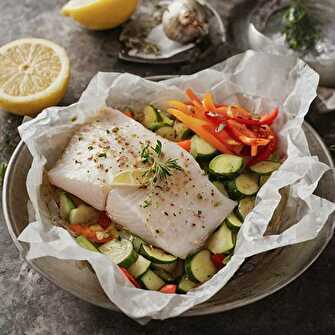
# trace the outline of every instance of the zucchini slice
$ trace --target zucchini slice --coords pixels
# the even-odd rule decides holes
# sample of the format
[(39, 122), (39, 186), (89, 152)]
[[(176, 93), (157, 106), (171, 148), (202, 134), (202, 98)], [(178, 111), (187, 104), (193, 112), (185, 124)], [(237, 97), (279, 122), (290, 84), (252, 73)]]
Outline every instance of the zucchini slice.
[(173, 128), (174, 128), (176, 136), (176, 140), (179, 141), (181, 141), (190, 138), (192, 135), (192, 131), (183, 124), (183, 123), (176, 121), (174, 124)]
[(74, 203), (71, 199), (65, 192), (61, 192), (59, 197), (60, 205), (60, 215), (63, 220), (68, 220), (71, 211), (76, 208), (75, 204)]
[(227, 265), (231, 259), (233, 255), (231, 254), (229, 255), (228, 255), (224, 258), (223, 263), (225, 265)]
[(157, 126), (157, 124), (161, 121), (157, 109), (150, 105), (149, 105), (145, 107), (143, 112), (144, 114), (144, 118), (143, 123), (145, 127), (149, 129), (154, 130), (159, 129), (155, 127)]
[(209, 165), (209, 169), (210, 173), (222, 178), (231, 178), (239, 174), (244, 167), (244, 159), (241, 157), (235, 155), (225, 154), (221, 154), (212, 159)]
[(244, 221), (246, 217), (253, 209), (255, 205), (255, 197), (245, 197), (239, 201), (238, 207), (236, 209), (236, 213), (240, 220)]
[(112, 259), (113, 262), (122, 267), (127, 268), (137, 261), (138, 255), (134, 249), (132, 242), (126, 239), (115, 239), (108, 242), (99, 247), (99, 251)]
[(146, 242), (139, 237), (135, 235), (133, 235), (131, 240), (133, 244), (134, 248), (136, 252), (140, 252), (140, 251), (142, 244), (146, 244)]
[(198, 135), (194, 135), (191, 140), (191, 153), (195, 158), (204, 159), (209, 159), (213, 157), (216, 153), (216, 149), (215, 148), (200, 137)]
[(175, 281), (175, 277), (170, 273), (162, 269), (157, 269), (159, 268), (151, 270), (154, 272), (161, 278), (166, 282), (169, 283), (173, 283)]
[(240, 228), (242, 224), (242, 221), (233, 213), (229, 214), (225, 220), (225, 222), (228, 228), (233, 231), (238, 231)]
[(192, 280), (203, 283), (210, 279), (217, 271), (217, 270), (211, 259), (211, 253), (207, 250), (202, 250), (194, 255), (187, 258), (185, 262), (185, 271), (187, 276)]
[(155, 269), (161, 269), (167, 272), (172, 273), (174, 272), (177, 266), (178, 261), (174, 261), (176, 262), (166, 264), (152, 263), (152, 268)]
[(138, 255), (138, 257), (135, 263), (132, 264), (128, 269), (129, 272), (136, 278), (137, 278), (143, 275), (149, 268), (151, 264), (151, 262), (142, 256), (140, 255)]
[(224, 185), (224, 184), (218, 181), (214, 181), (212, 182), (215, 187), (224, 195), (228, 197), (228, 194)]
[(166, 126), (168, 126), (172, 127), (174, 124), (174, 120), (170, 119), (165, 112), (163, 112), (159, 110), (158, 111), (159, 115), (162, 123)]
[(164, 264), (172, 263), (176, 262), (177, 259), (178, 258), (170, 254), (166, 253), (162, 250), (149, 245), (146, 245), (142, 244), (141, 246), (140, 253), (145, 257), (155, 263)]
[(189, 279), (187, 276), (183, 276), (177, 286), (177, 292), (186, 294), (189, 291), (197, 286), (198, 284)]
[(253, 172), (258, 174), (259, 175), (266, 175), (270, 174), (279, 168), (281, 164), (277, 162), (269, 161), (261, 161), (249, 167), (249, 169)]
[(210, 251), (215, 254), (220, 254), (229, 252), (230, 250), (234, 248), (234, 239), (232, 231), (227, 227), (225, 223), (223, 223), (219, 228), (219, 229), (212, 234), (208, 241), (207, 246)]
[(262, 186), (267, 182), (271, 175), (261, 175), (259, 179), (259, 183), (260, 187)]
[(140, 281), (144, 286), (146, 288), (149, 290), (158, 291), (165, 285), (165, 282), (155, 273), (149, 269), (149, 270), (144, 273), (139, 279)]
[(70, 224), (92, 224), (97, 222), (99, 216), (99, 212), (92, 207), (84, 204), (83, 204), (78, 207), (73, 209), (72, 209), (69, 215), (69, 220)]
[(90, 251), (98, 252), (97, 248), (95, 247), (93, 243), (89, 241), (86, 237), (82, 236), (77, 236), (75, 240), (81, 247)]
[(175, 130), (173, 127), (168, 126), (164, 126), (160, 128), (156, 131), (156, 135), (157, 134), (166, 139), (173, 141), (176, 139), (176, 135)]
[(259, 189), (258, 181), (258, 177), (254, 175), (250, 174), (241, 174), (241, 175), (236, 178), (236, 179), (228, 181), (226, 184), (227, 190), (230, 197), (234, 200), (241, 200), (243, 197), (255, 195)]

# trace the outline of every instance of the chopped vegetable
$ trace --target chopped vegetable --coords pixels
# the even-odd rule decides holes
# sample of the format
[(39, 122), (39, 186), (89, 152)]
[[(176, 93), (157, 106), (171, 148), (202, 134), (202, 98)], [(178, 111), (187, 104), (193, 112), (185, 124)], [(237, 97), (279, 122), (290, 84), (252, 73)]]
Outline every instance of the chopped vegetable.
[(99, 247), (99, 251), (110, 258), (114, 263), (122, 267), (128, 268), (138, 260), (138, 255), (134, 249), (133, 244), (129, 240), (120, 238), (122, 239), (115, 239), (106, 243)]
[(141, 288), (141, 286), (137, 281), (127, 270), (128, 269), (126, 269), (122, 267), (120, 267), (120, 270), (131, 284), (133, 284), (133, 286), (137, 288)]
[(107, 229), (111, 224), (112, 223), (110, 218), (107, 216), (106, 212), (100, 212), (99, 217), (97, 223), (99, 225), (104, 229)]
[(145, 274), (140, 277), (140, 280), (144, 287), (150, 290), (157, 291), (159, 291), (165, 284), (165, 282), (154, 272), (150, 270), (148, 270)]
[(178, 145), (185, 150), (189, 152), (190, 152), (191, 148), (191, 140), (186, 140), (178, 142), (177, 143)]
[(160, 290), (160, 292), (170, 294), (175, 294), (177, 289), (177, 286), (174, 284), (167, 284), (163, 286)]
[(86, 249), (90, 251), (98, 252), (97, 248), (84, 236), (78, 236), (76, 239), (76, 241), (81, 247)]
[[(102, 244), (112, 240), (115, 238), (107, 233), (95, 231), (90, 228), (90, 226), (82, 224), (70, 224), (69, 227), (70, 231), (76, 235), (81, 235), (87, 238), (89, 241)], [(102, 235), (98, 234), (102, 233)]]
[(176, 117), (179, 121), (183, 122), (186, 126), (192, 130), (198, 135), (218, 150), (223, 153), (232, 153), (225, 144), (220, 141), (213, 135), (207, 130), (203, 127), (209, 124), (206, 121), (195, 118), (180, 111), (175, 109), (169, 108), (168, 112)]
[(223, 262), (226, 256), (222, 254), (212, 254), (211, 257), (211, 259), (213, 263), (216, 267), (219, 270), (224, 267), (224, 266)]

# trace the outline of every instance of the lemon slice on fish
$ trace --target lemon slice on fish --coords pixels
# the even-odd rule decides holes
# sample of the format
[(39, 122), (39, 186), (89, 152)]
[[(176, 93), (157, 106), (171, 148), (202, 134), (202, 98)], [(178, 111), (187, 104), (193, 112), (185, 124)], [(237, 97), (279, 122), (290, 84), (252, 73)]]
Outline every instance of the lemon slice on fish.
[(86, 28), (94, 30), (101, 30), (114, 28), (125, 22), (134, 12), (138, 4), (138, 0), (71, 0), (63, 7), (61, 11), (63, 15), (72, 17), (76, 21)]
[(116, 175), (114, 177), (111, 183), (112, 186), (123, 186), (140, 187), (144, 185), (145, 185), (146, 179), (144, 175), (147, 170), (145, 169), (132, 169), (124, 171), (123, 171)]
[(56, 44), (48, 40), (32, 38), (27, 38), (14, 41), (5, 45), (0, 48), (0, 107), (8, 111), (18, 114), (31, 116), (35, 115), (43, 109), (57, 104), (64, 96), (67, 88), (70, 76), (70, 65), (69, 60), (64, 49)]

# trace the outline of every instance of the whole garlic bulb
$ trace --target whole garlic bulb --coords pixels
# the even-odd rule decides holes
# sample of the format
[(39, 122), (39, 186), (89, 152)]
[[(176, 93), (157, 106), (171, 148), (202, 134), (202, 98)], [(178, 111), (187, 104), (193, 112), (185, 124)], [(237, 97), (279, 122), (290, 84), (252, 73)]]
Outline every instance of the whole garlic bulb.
[(168, 7), (163, 16), (163, 25), (164, 31), (168, 38), (177, 42), (184, 44), (192, 42), (199, 39), (208, 33), (208, 23), (204, 6), (200, 4), (197, 0), (174, 0)]

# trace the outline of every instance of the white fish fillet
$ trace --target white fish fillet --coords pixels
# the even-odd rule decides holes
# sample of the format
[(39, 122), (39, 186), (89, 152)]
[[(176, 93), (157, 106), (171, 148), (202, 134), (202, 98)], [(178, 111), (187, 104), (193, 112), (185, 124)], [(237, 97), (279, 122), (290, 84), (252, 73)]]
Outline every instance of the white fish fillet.
[[(183, 258), (199, 249), (208, 237), (234, 208), (235, 203), (221, 194), (208, 179), (192, 156), (175, 144), (157, 136), (137, 122), (115, 110), (105, 108), (98, 120), (82, 127), (78, 133), (74, 136), (60, 161), (56, 165), (49, 173), (50, 182), (79, 197), (97, 209), (106, 210), (109, 216), (117, 223), (123, 226), (146, 241), (176, 256)], [(154, 146), (158, 138), (161, 142), (165, 159), (171, 158), (177, 160), (183, 171), (175, 171), (162, 186), (153, 190), (140, 188), (119, 186), (112, 187), (108, 184), (116, 174), (127, 169), (140, 167), (140, 152), (144, 145), (149, 142)], [(105, 146), (106, 157), (99, 157), (94, 161), (97, 155), (101, 155), (99, 143)], [(103, 168), (99, 168), (99, 164), (103, 164)], [(93, 160), (87, 160), (93, 155)], [(76, 159), (82, 163), (75, 162)]]

